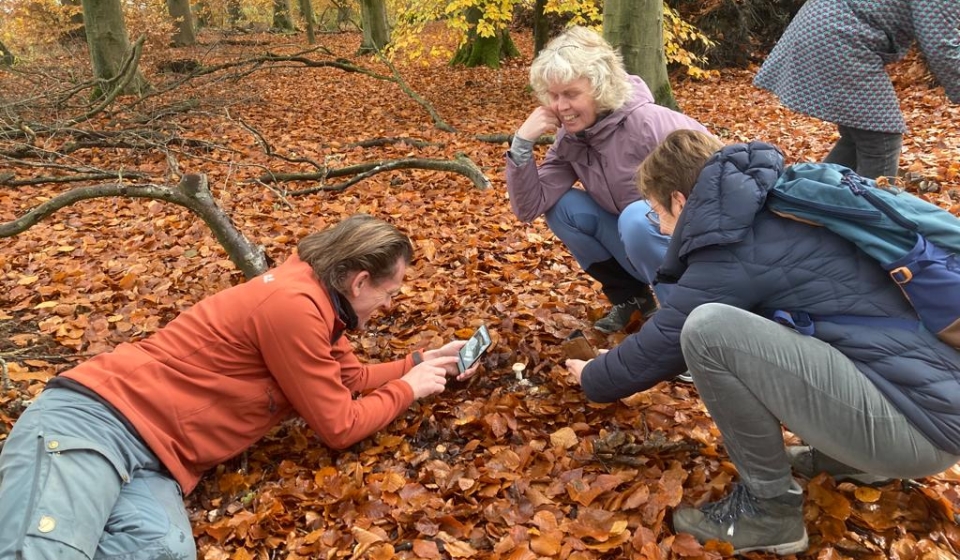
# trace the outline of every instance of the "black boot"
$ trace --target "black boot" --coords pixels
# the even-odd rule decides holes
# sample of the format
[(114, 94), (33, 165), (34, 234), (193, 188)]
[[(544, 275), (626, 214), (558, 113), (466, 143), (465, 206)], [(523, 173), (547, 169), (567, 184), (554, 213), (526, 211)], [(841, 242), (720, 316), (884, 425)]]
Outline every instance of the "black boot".
[(585, 271), (591, 276), (600, 282), (604, 293), (614, 306), (609, 313), (594, 324), (594, 328), (605, 333), (611, 333), (620, 331), (629, 324), (634, 311), (639, 311), (642, 317), (646, 318), (659, 308), (650, 286), (638, 280), (631, 275), (613, 258), (590, 266)]

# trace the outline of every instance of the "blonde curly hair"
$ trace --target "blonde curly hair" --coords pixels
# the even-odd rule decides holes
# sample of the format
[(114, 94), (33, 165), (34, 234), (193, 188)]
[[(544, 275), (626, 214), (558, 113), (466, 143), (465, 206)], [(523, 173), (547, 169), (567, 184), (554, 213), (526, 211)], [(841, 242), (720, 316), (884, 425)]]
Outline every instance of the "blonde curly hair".
[(530, 84), (535, 93), (544, 105), (549, 105), (548, 90), (552, 85), (568, 83), (586, 77), (592, 88), (598, 111), (602, 112), (618, 109), (626, 103), (632, 91), (632, 87), (623, 64), (622, 56), (599, 34), (585, 27), (573, 26), (549, 42), (544, 50), (539, 53), (530, 68)]

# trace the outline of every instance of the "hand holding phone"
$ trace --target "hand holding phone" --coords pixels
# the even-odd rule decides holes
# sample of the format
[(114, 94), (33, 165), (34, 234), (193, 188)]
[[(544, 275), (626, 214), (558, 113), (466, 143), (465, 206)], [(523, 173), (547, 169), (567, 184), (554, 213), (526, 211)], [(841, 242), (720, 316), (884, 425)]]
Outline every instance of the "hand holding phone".
[(475, 364), (486, 352), (492, 343), (490, 335), (485, 325), (481, 325), (474, 333), (464, 346), (460, 350), (458, 354), (458, 368), (460, 373), (463, 373)]

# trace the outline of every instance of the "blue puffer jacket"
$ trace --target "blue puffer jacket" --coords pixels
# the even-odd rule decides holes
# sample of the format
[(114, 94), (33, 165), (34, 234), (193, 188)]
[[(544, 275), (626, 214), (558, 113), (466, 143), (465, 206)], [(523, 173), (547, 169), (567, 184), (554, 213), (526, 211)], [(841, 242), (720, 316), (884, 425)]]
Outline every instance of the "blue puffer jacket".
[[(853, 244), (825, 229), (777, 217), (765, 210), (766, 195), (784, 168), (782, 154), (772, 145), (756, 142), (725, 147), (706, 163), (678, 221), (661, 272), (679, 279), (670, 296), (649, 322), (611, 351), (591, 361), (583, 371), (582, 385), (588, 399), (607, 403), (648, 388), (681, 373), (686, 368), (680, 347), (680, 331), (689, 313), (704, 302), (719, 302), (762, 314), (767, 309), (802, 310), (812, 314), (876, 316), (917, 320), (912, 308), (897, 287), (875, 261), (857, 249)], [(817, 322), (815, 335), (844, 353), (933, 443), (946, 452), (960, 455), (960, 353), (920, 327), (917, 331)]]

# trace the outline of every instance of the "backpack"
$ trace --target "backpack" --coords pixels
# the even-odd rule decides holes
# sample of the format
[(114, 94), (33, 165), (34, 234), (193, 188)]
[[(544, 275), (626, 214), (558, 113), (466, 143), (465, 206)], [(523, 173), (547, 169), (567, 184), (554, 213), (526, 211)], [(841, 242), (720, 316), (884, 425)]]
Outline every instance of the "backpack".
[[(879, 187), (874, 180), (867, 179), (840, 165), (803, 163), (787, 167), (768, 195), (766, 207), (779, 216), (827, 228), (852, 242), (879, 263), (901, 289), (916, 311), (923, 326), (954, 347), (960, 349), (960, 219), (944, 209), (901, 191)], [(886, 318), (844, 317), (842, 322), (869, 324)], [(832, 317), (812, 317), (821, 320), (838, 319)]]

